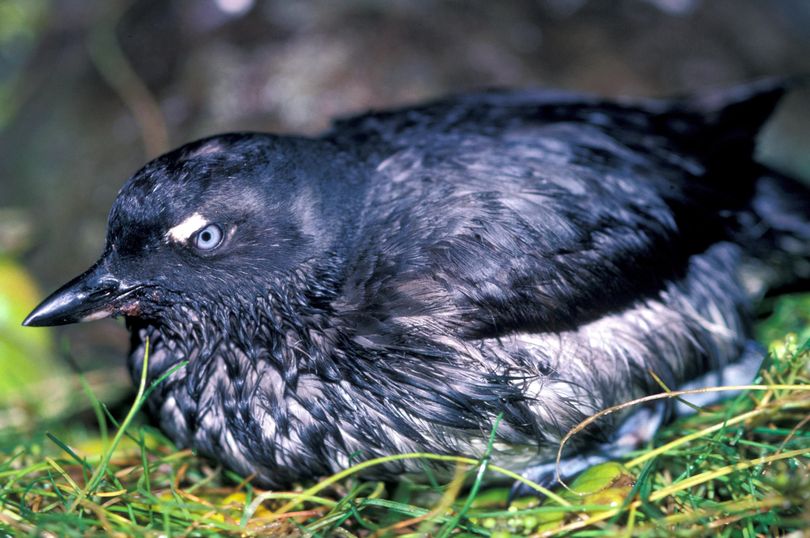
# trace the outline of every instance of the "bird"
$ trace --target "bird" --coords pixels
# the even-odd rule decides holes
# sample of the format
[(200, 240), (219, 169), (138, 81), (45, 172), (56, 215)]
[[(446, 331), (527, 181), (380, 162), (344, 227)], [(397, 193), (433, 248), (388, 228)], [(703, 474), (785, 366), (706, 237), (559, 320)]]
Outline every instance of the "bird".
[[(122, 316), (132, 338), (128, 366), (135, 381), (140, 378), (149, 341), (147, 381), (161, 380), (145, 403), (150, 416), (179, 447), (189, 447), (268, 488), (288, 487), (337, 472), (361, 460), (413, 452), (480, 456), (529, 477), (548, 470), (567, 431), (598, 411), (635, 398), (683, 386), (736, 365), (751, 352), (753, 305), (769, 291), (800, 285), (810, 277), (810, 188), (755, 160), (756, 136), (791, 85), (772, 79), (675, 98), (614, 98), (557, 90), (485, 90), (339, 119), (316, 137), (238, 131), (188, 143), (149, 162), (123, 185), (110, 211), (104, 252), (93, 266), (46, 298), (22, 323), (28, 326), (49, 326)], [(651, 421), (615, 412), (578, 434), (566, 445), (564, 456), (581, 460), (615, 446), (617, 435), (637, 432)], [(443, 474), (447, 464), (406, 458), (383, 462), (366, 470), (364, 476), (387, 480), (423, 474), (426, 465)]]

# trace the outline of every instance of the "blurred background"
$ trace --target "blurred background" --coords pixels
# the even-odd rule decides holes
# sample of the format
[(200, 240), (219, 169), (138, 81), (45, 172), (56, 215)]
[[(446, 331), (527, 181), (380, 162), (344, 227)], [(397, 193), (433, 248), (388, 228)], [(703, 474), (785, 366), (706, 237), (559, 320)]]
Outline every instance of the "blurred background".
[[(126, 383), (123, 364), (128, 339), (120, 323), (111, 320), (51, 331), (19, 328), (19, 322), (40, 297), (40, 290), (50, 291), (86, 268), (103, 249), (107, 211), (122, 183), (147, 160), (176, 145), (216, 132), (240, 130), (316, 133), (328, 126), (331, 118), (469, 89), (492, 86), (565, 88), (612, 95), (663, 96), (734, 84), (764, 76), (810, 72), (810, 3), (806, 0), (557, 0), (489, 1), (351, 0), (342, 2), (230, 0), (0, 0), (0, 364), (3, 378), (15, 384), (37, 369), (55, 373), (67, 368), (66, 355), (81, 369), (102, 366)], [(763, 143), (763, 158), (800, 176), (810, 177), (810, 101), (806, 94), (791, 97)]]

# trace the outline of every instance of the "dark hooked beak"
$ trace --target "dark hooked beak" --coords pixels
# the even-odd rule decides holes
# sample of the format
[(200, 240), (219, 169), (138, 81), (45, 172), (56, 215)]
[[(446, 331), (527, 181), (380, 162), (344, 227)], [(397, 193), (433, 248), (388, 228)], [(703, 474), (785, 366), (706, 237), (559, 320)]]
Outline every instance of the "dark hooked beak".
[(99, 262), (84, 273), (66, 284), (49, 296), (26, 317), (22, 324), (26, 326), (53, 326), (100, 319), (122, 312), (122, 302), (127, 302), (128, 296), (138, 287), (125, 285), (108, 271), (104, 264)]

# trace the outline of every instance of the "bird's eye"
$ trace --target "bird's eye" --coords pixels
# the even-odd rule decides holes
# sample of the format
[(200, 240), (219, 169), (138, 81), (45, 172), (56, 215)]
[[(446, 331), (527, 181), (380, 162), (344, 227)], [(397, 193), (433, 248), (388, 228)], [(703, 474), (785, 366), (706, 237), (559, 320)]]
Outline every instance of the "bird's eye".
[(220, 226), (216, 224), (209, 224), (197, 233), (195, 239), (195, 244), (198, 249), (207, 251), (212, 250), (219, 246), (221, 244), (223, 237), (223, 232)]

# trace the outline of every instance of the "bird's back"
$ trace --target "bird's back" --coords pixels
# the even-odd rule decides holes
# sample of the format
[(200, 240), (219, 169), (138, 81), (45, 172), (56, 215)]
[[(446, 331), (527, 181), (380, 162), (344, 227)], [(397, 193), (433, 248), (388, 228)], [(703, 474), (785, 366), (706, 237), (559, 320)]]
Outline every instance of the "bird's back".
[[(739, 214), (749, 209), (758, 180), (766, 172), (752, 160), (755, 134), (784, 91), (783, 86), (770, 82), (692, 100), (617, 103), (598, 98), (555, 92), (493, 92), (454, 97), (423, 106), (367, 115), (339, 122), (327, 138), (364, 155), (374, 168), (359, 235), (362, 240), (387, 243), (418, 262), (427, 258), (426, 246), (463, 257), (457, 263), (474, 262), (473, 281), (506, 268), (505, 260), (534, 258), (543, 264), (535, 269), (563, 275), (567, 270), (580, 271), (586, 263), (567, 259), (593, 252), (596, 261), (609, 261), (598, 272), (568, 286), (577, 295), (560, 303), (567, 309), (602, 311), (603, 305), (587, 292), (606, 293), (605, 301), (619, 304), (618, 292), (630, 297), (660, 289), (661, 283), (682, 273), (689, 257), (732, 235)], [(558, 328), (566, 326), (570, 317), (552, 308), (547, 321)], [(440, 248), (455, 238), (466, 242), (463, 248)], [(494, 244), (484, 246), (477, 237), (488, 236)], [(487, 222), (490, 229), (467, 234)]]
[[(557, 439), (577, 422), (596, 410), (657, 389), (650, 370), (673, 386), (739, 358), (749, 335), (751, 291), (761, 291), (763, 284), (745, 282), (751, 261), (781, 240), (795, 247), (781, 262), (802, 264), (810, 258), (806, 211), (810, 204), (807, 189), (753, 162), (755, 135), (785, 90), (777, 84), (767, 83), (685, 101), (608, 102), (602, 99), (555, 93), (498, 92), (461, 96), (418, 107), (368, 115), (339, 122), (327, 138), (369, 160), (373, 171), (348, 277), (335, 304), (341, 320), (359, 347), (387, 359), (363, 364), (367, 375), (399, 382), (381, 385), (377, 396), (389, 406), (403, 401), (403, 415), (436, 427), (432, 438), (446, 440), (445, 450), (465, 450), (468, 436), (443, 436), (442, 428), (467, 429), (474, 423), (484, 430), (498, 412), (504, 413), (505, 436), (518, 446)], [(775, 207), (788, 207), (794, 216), (790, 228), (774, 224)], [(774, 236), (754, 239), (743, 224), (752, 218)], [(417, 387), (432, 404), (418, 409), (406, 404)], [(792, 265), (781, 272), (796, 277)]]

